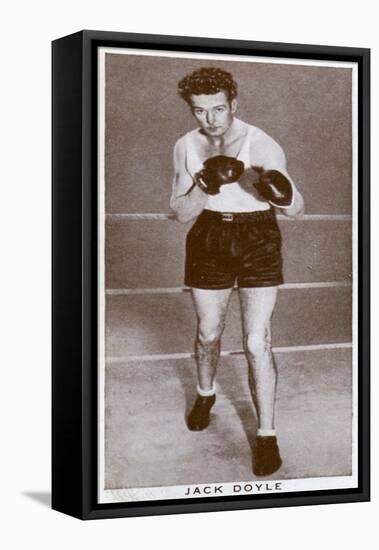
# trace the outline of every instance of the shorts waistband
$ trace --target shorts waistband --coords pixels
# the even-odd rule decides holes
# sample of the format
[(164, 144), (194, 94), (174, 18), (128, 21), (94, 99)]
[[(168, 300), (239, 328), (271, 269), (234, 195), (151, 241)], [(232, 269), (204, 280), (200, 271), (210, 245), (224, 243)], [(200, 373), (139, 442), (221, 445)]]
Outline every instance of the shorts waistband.
[(203, 220), (210, 220), (223, 222), (228, 223), (236, 223), (257, 222), (275, 218), (275, 212), (273, 208), (268, 209), (260, 211), (244, 212), (223, 212), (208, 210), (207, 209), (203, 210), (199, 217)]

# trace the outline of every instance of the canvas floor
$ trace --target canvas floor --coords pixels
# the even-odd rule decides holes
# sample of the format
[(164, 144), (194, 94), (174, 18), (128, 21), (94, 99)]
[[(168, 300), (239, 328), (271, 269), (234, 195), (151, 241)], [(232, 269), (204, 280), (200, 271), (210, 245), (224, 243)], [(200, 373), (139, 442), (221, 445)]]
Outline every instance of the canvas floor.
[[(240, 481), (256, 479), (252, 471), (251, 449), (257, 426), (247, 380), (247, 366), (243, 356), (221, 357), (217, 377), (217, 401), (212, 410), (210, 426), (204, 432), (189, 432), (184, 421), (196, 396), (196, 371), (193, 359), (117, 362), (107, 364), (105, 379), (105, 489), (114, 489)], [(276, 408), (276, 426), (283, 465), (271, 478), (285, 479), (350, 475), (352, 468), (352, 373), (350, 348), (318, 351), (277, 353), (278, 381)]]

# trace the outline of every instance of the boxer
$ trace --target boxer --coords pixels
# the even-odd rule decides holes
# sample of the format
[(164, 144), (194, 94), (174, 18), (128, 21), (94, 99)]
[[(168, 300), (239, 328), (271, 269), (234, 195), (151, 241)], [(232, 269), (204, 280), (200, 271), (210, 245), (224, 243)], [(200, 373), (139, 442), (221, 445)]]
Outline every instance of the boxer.
[(174, 177), (170, 205), (179, 222), (186, 223), (196, 219), (186, 237), (185, 284), (190, 287), (197, 319), (197, 328), (195, 340), (195, 355), (198, 379), (196, 399), (187, 420), (188, 429), (195, 431), (206, 429), (210, 421), (210, 411), (216, 400), (215, 377), (220, 354), (220, 344), (230, 297), (234, 286), (238, 287), (243, 329), (243, 344), (249, 368), (250, 389), (257, 416), (258, 430), (253, 446), (252, 467), (256, 476), (270, 475), (279, 469), (282, 463), (275, 429), (274, 414), (277, 373), (271, 349), (271, 317), (276, 303), (278, 287), (283, 281), (282, 270), (281, 235), (276, 219), (276, 209), (291, 217), (300, 217), (303, 212), (303, 199), (287, 171), (285, 155), (281, 146), (264, 131), (237, 118), (237, 85), (230, 72), (214, 67), (204, 67), (186, 76), (179, 82), (178, 89), (180, 95), (188, 105), (198, 127), (180, 137), (174, 146)]

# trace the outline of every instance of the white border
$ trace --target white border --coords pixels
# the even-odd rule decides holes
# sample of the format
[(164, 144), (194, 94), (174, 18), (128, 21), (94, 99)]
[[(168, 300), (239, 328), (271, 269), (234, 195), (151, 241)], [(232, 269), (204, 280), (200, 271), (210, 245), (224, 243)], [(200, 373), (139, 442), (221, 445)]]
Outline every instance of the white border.
[(170, 57), (186, 59), (198, 59), (222, 61), (234, 61), (250, 63), (264, 63), (298, 65), (343, 68), (353, 68), (357, 63), (345, 62), (336, 62), (327, 60), (323, 61), (317, 60), (306, 60), (299, 58), (285, 58), (258, 56), (251, 56), (212, 54), (207, 54), (191, 52), (176, 52), (161, 50), (156, 50), (125, 48), (99, 48), (98, 51), (100, 55), (108, 53), (127, 55), (163, 57)]
[(352, 274), (353, 286), (352, 315), (352, 343), (353, 341), (352, 370), (352, 473), (357, 487), (358, 481), (358, 378), (358, 64), (354, 64), (352, 75), (352, 212), (353, 216), (352, 223)]
[(301, 491), (312, 491), (332, 489), (344, 489), (352, 487), (350, 476), (340, 476), (336, 477), (331, 477), (266, 480), (266, 479), (247, 480), (223, 483), (224, 482), (193, 485), (185, 485), (166, 487), (156, 487), (109, 490), (105, 490), (102, 495), (102, 503), (114, 503), (165, 499), (202, 498), (212, 496), (232, 496), (251, 495), (258, 496), (264, 494), (278, 494)]
[[(358, 486), (357, 469), (358, 454), (357, 449), (358, 420), (357, 399), (358, 336), (357, 325), (358, 303), (358, 283), (357, 279), (358, 257), (358, 145), (357, 140), (358, 118), (358, 64), (354, 63), (269, 57), (209, 54), (121, 48), (98, 48), (98, 206), (98, 377), (98, 503), (114, 503), (150, 500), (188, 498), (199, 498), (211, 495), (207, 494), (188, 496), (182, 494), (189, 489), (222, 486), (224, 495), (236, 495), (232, 486), (250, 484), (254, 487), (258, 484), (281, 484), (281, 490), (265, 489), (261, 493), (254, 490), (254, 494), (333, 489), (353, 488)], [(264, 482), (259, 480), (205, 485), (159, 487), (112, 490), (104, 490), (104, 414), (105, 352), (104, 346), (105, 330), (105, 221), (105, 178), (104, 167), (105, 145), (105, 53), (128, 55), (171, 57), (189, 59), (220, 60), (246, 62), (344, 68), (352, 68), (352, 156), (353, 176), (352, 180), (353, 212), (352, 228), (353, 234), (353, 309), (352, 321), (353, 335), (353, 385), (352, 438), (352, 476), (347, 476), (280, 480)], [(251, 492), (242, 491), (238, 494), (251, 494)]]
[(102, 495), (105, 482), (104, 440), (105, 386), (105, 222), (106, 218), (105, 213), (105, 126), (105, 53), (102, 55), (99, 48), (98, 57), (98, 134), (97, 138), (98, 152), (97, 166), (98, 172), (98, 270), (98, 360), (98, 367), (97, 371), (98, 379), (98, 409), (97, 407), (98, 419), (97, 433), (98, 439), (97, 449), (98, 457), (98, 467), (97, 478), (99, 490), (98, 495), (98, 502), (102, 502)]

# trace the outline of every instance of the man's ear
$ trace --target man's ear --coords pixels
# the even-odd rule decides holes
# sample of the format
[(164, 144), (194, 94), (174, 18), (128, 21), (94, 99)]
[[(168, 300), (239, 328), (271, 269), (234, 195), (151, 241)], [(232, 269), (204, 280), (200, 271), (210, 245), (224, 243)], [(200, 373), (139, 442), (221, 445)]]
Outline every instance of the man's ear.
[(237, 110), (238, 104), (237, 99), (234, 98), (231, 103), (231, 112), (234, 114)]

